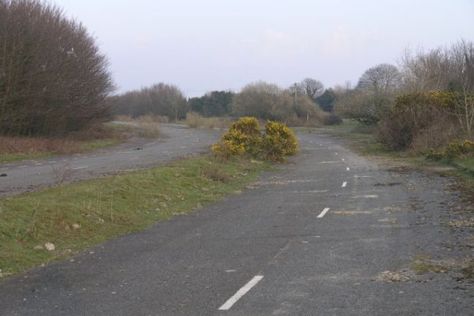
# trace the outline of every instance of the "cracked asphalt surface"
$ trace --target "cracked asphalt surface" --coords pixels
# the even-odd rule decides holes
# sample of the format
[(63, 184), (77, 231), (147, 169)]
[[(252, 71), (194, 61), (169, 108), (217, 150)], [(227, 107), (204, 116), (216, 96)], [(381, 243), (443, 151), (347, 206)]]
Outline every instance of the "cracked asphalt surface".
[[(473, 255), (471, 247), (461, 247), (460, 242), (471, 230), (454, 231), (445, 224), (454, 216), (451, 210), (461, 193), (449, 189), (451, 179), (409, 171), (388, 170), (354, 153), (332, 137), (311, 133), (299, 133), (302, 152), (287, 164), (279, 166), (277, 171), (268, 172), (246, 190), (186, 216), (180, 216), (157, 224), (146, 231), (121, 237), (86, 251), (70, 260), (39, 268), (0, 283), (0, 315), (473, 315), (473, 283), (459, 278), (459, 271), (454, 269), (441, 273), (416, 274), (411, 268), (414, 260), (420, 255), (456, 261)], [(226, 311), (219, 311), (220, 307), (257, 274), (264, 277)], [(330, 208), (323, 217), (317, 218), (325, 208)]]
[(154, 141), (141, 141), (122, 144), (122, 145), (86, 154), (81, 154), (37, 160), (25, 161), (0, 165), (0, 173), (8, 176), (0, 178), (0, 197), (31, 191), (58, 184), (87, 179), (129, 170), (151, 167), (174, 159), (208, 151), (210, 145), (216, 142), (220, 134), (218, 130), (191, 129), (175, 124), (160, 124), (160, 132), (164, 136)]

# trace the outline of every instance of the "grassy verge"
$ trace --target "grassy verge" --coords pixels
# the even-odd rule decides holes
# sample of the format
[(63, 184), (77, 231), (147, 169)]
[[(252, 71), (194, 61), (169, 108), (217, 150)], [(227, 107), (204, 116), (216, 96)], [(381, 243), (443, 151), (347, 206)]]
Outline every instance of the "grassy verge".
[(234, 160), (223, 162), (207, 156), (182, 160), (169, 165), (148, 170), (133, 172), (121, 175), (76, 183), (14, 197), (0, 199), (0, 277), (4, 277), (56, 259), (63, 258), (86, 248), (117, 236), (141, 230), (160, 220), (165, 220), (175, 215), (186, 213), (240, 189), (256, 178), (260, 171), (270, 166), (266, 163), (243, 160)]
[(373, 128), (365, 126), (354, 120), (345, 120), (344, 124), (338, 125), (328, 126), (318, 129), (329, 134), (349, 140), (349, 144), (351, 148), (360, 153), (366, 155), (378, 156), (400, 161), (419, 167), (427, 167), (436, 169), (436, 167), (452, 167), (453, 173), (460, 176), (469, 182), (474, 182), (474, 158), (457, 159), (452, 161), (439, 161), (437, 162), (428, 160), (422, 155), (408, 151), (395, 151), (387, 150), (382, 144), (377, 141)]

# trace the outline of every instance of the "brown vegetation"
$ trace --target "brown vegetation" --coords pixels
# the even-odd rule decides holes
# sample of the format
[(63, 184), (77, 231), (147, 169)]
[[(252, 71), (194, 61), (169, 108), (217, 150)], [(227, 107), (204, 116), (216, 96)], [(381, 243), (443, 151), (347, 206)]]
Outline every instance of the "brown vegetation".
[(81, 24), (66, 18), (60, 9), (43, 1), (31, 0), (0, 0), (0, 133), (4, 135), (58, 135), (68, 132), (82, 130), (107, 117), (108, 111), (103, 101), (112, 88), (110, 76), (107, 70), (107, 62), (104, 56), (100, 54), (92, 38)]
[(206, 128), (215, 129), (213, 128), (221, 129), (229, 127), (231, 123), (231, 119), (224, 117), (204, 117), (197, 113), (193, 112), (187, 112), (184, 122), (187, 126), (191, 128)]
[(136, 91), (132, 91), (119, 95), (108, 98), (108, 103), (113, 113), (117, 115), (126, 115), (134, 118), (147, 115), (167, 117), (169, 121), (177, 121), (185, 118), (188, 108), (186, 99), (177, 86), (161, 83), (160, 83), (149, 88), (145, 88)]
[(336, 111), (341, 115), (354, 118), (366, 124), (378, 126), (375, 130), (378, 138), (388, 148), (394, 150), (412, 150), (420, 152), (428, 152), (432, 149), (444, 148), (450, 143), (460, 140), (474, 140), (474, 46), (472, 42), (461, 41), (449, 48), (432, 50), (428, 52), (421, 52), (414, 56), (409, 54), (404, 57), (400, 71), (395, 66), (381, 65), (371, 68), (364, 73), (355, 89), (338, 90), (336, 98)]

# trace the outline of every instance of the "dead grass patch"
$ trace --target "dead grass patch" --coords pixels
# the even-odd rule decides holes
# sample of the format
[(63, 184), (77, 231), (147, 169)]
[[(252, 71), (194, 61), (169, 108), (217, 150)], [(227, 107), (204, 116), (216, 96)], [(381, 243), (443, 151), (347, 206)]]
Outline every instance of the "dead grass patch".
[(212, 129), (216, 128), (219, 129), (223, 129), (227, 128), (231, 125), (232, 121), (231, 119), (223, 117), (204, 117), (197, 113), (189, 112), (186, 116), (184, 122), (188, 127), (193, 128), (208, 128)]
[(118, 143), (124, 139), (125, 136), (106, 126), (97, 126), (83, 131), (70, 134), (64, 137), (36, 137), (14, 136), (0, 136), (0, 162), (8, 162), (25, 159), (32, 159), (44, 157), (52, 155), (65, 155), (84, 152), (110, 146)]
[(381, 282), (386, 282), (390, 283), (399, 282), (405, 282), (410, 281), (413, 277), (412, 272), (407, 269), (403, 269), (405, 270), (395, 271), (384, 271), (380, 273), (376, 276), (375, 280)]
[(474, 217), (472, 217), (467, 219), (453, 220), (449, 221), (448, 225), (451, 227), (458, 228), (473, 228), (474, 226)]

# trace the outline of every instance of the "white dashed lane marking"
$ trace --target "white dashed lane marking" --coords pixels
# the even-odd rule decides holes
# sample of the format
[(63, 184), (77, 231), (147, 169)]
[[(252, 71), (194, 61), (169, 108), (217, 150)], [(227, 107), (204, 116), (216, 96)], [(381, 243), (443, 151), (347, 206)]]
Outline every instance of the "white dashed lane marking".
[(259, 282), (263, 279), (263, 275), (257, 275), (254, 277), (246, 284), (241, 288), (231, 297), (220, 307), (219, 306), (219, 310), (228, 310), (241, 298), (249, 291)]
[(319, 218), (323, 218), (330, 209), (331, 208), (324, 208), (324, 210), (316, 217)]

